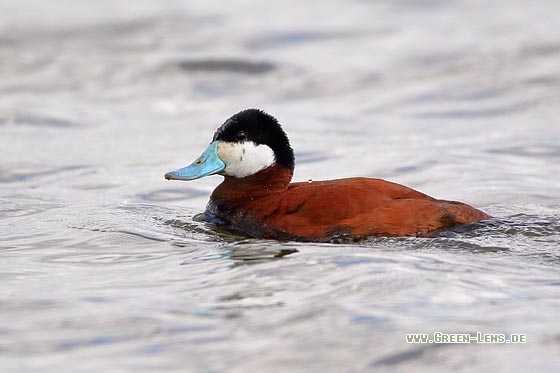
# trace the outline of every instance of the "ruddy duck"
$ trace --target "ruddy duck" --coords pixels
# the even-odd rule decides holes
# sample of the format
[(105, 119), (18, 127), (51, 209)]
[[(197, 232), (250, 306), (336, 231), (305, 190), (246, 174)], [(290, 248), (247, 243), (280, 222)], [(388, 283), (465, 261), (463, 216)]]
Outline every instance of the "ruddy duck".
[(429, 237), (443, 229), (491, 218), (486, 213), (460, 202), (439, 200), (405, 186), (379, 179), (360, 177), (321, 181), (291, 183), (295, 164), (294, 155), (287, 136), (278, 122), (274, 117), (258, 109), (247, 109), (232, 116), (215, 132), (212, 141), (202, 155), (189, 166), (165, 174), (165, 179), (182, 180), (192, 180), (215, 174), (224, 175), (224, 180), (212, 193), (204, 215), (205, 220), (252, 237), (269, 239), (323, 242), (337, 242), (341, 237), (348, 241), (356, 241), (370, 237), (408, 236)]

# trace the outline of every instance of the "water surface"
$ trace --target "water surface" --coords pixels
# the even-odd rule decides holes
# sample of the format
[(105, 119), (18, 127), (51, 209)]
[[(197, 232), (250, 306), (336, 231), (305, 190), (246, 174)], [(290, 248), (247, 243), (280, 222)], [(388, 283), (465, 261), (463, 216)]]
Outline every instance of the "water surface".
[[(560, 105), (560, 43), (557, 1), (359, 1), (285, 2), (274, 4), (248, 0), (232, 4), (224, 2), (130, 2), (18, 1), (1, 2), (0, 43), (0, 258), (0, 362), (3, 371), (107, 372), (112, 371), (227, 372), (510, 371), (557, 371), (560, 367), (560, 270)], [(454, 230), (434, 239), (381, 238), (354, 245), (303, 244), (249, 239), (224, 232), (197, 220), (220, 176), (185, 183), (164, 181), (163, 173), (192, 162), (210, 141), (213, 131), (231, 114), (248, 107), (261, 107), (279, 118), (296, 150), (296, 181), (358, 176), (379, 177), (402, 183), (439, 198), (465, 201), (494, 215), (496, 220)], [(406, 344), (406, 333), (526, 334), (526, 344)]]

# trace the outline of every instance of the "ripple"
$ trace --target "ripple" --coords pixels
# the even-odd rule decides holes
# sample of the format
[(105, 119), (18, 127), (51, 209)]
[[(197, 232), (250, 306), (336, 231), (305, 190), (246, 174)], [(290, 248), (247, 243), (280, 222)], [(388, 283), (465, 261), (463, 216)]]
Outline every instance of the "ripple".
[(556, 158), (560, 157), (560, 146), (556, 145), (548, 144), (544, 144), (538, 145), (517, 146), (501, 148), (493, 149), (488, 150), (489, 153), (498, 154), (513, 155), (522, 157), (545, 158)]
[(483, 108), (478, 107), (470, 109), (454, 109), (438, 111), (427, 111), (415, 113), (413, 117), (420, 118), (428, 118), (432, 119), (445, 118), (449, 118), (458, 119), (462, 118), (466, 119), (475, 118), (486, 118), (511, 114), (525, 111), (537, 105), (536, 100), (526, 100), (512, 103), (509, 103), (499, 106)]
[(62, 208), (65, 206), (63, 204), (48, 202), (35, 198), (25, 196), (11, 195), (9, 199), (0, 199), (0, 215), (4, 218), (11, 218), (29, 216), (45, 212), (50, 210)]
[(421, 103), (439, 101), (470, 101), (468, 102), (478, 101), (482, 102), (491, 99), (503, 97), (507, 92), (507, 90), (501, 87), (473, 87), (468, 89), (464, 88), (460, 91), (438, 88), (438, 90), (420, 93), (414, 96), (412, 100), (417, 103)]
[(177, 188), (161, 189), (154, 191), (137, 195), (140, 199), (152, 202), (166, 202), (182, 200), (193, 199), (209, 196), (209, 192), (205, 190), (202, 190), (190, 187), (184, 187), (182, 188)]
[(506, 236), (516, 236), (520, 235), (532, 238), (540, 238), (560, 235), (560, 217), (554, 216), (547, 217), (522, 214), (518, 214), (507, 218), (490, 220), (478, 225), (478, 235), (487, 235), (498, 234)]
[(0, 113), (0, 125), (30, 126), (64, 128), (76, 127), (80, 124), (72, 120), (64, 118), (40, 114), (22, 113)]
[[(204, 214), (200, 214), (188, 221), (177, 218), (164, 220), (163, 224), (180, 230), (188, 235), (188, 238), (194, 238), (202, 241), (211, 242), (233, 242), (246, 239), (246, 237), (216, 226), (213, 224), (204, 222), (200, 217)], [(191, 241), (184, 241), (183, 237), (174, 236), (172, 245), (182, 247), (192, 245)]]
[(332, 158), (332, 157), (325, 153), (315, 152), (296, 152), (295, 157), (297, 159), (297, 163), (300, 164), (310, 163), (321, 162), (329, 159)]
[(89, 167), (82, 165), (78, 165), (55, 168), (46, 168), (42, 166), (31, 166), (30, 165), (18, 167), (13, 166), (9, 169), (6, 168), (0, 169), (0, 182), (19, 182), (26, 181), (46, 176), (51, 176), (51, 175), (85, 169)]
[(345, 39), (363, 35), (356, 32), (335, 32), (307, 31), (299, 30), (297, 31), (275, 32), (264, 36), (255, 38), (247, 43), (247, 47), (254, 49), (268, 49), (280, 47), (288, 47), (300, 44), (304, 44), (326, 40)]
[(118, 184), (102, 183), (92, 183), (90, 184), (73, 185), (71, 188), (77, 190), (87, 191), (104, 190), (112, 189), (120, 187), (120, 185)]
[(457, 347), (457, 345), (446, 343), (439, 343), (437, 344), (428, 344), (424, 346), (417, 348), (407, 349), (403, 351), (398, 351), (387, 356), (381, 358), (375, 361), (370, 364), (371, 367), (378, 367), (398, 365), (402, 364), (404, 362), (412, 361), (420, 359), (422, 356), (435, 349), (445, 348), (452, 347)]
[(55, 301), (51, 299), (20, 300), (14, 300), (6, 299), (4, 300), (0, 300), (0, 311), (5, 312), (13, 312), (20, 313), (32, 310), (41, 309), (46, 309), (58, 307), (61, 305)]
[(278, 67), (270, 62), (252, 61), (241, 59), (202, 59), (200, 60), (189, 60), (178, 62), (177, 65), (182, 71), (189, 72), (227, 73), (258, 75), (268, 73), (273, 71)]
[(41, 262), (50, 263), (77, 264), (95, 265), (114, 264), (138, 262), (143, 262), (163, 258), (169, 256), (169, 253), (128, 253), (101, 252), (103, 253), (87, 254), (70, 254), (50, 255), (44, 258)]
[(524, 47), (520, 49), (519, 57), (551, 57), (560, 54), (560, 42), (554, 42), (544, 43), (533, 43)]

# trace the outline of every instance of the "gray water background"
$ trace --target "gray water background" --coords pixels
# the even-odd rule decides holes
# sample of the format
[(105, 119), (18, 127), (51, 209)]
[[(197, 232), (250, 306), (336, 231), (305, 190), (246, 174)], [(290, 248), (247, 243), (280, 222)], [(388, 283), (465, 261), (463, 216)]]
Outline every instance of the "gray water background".
[[(560, 371), (560, 16), (560, 1), (405, 0), (387, 1), (95, 1), (1, 1), (0, 10), (0, 369), (4, 372), (246, 372), (553, 371)], [(290, 137), (297, 159), (295, 181), (357, 176), (379, 177), (402, 183), (439, 198), (465, 201), (497, 217), (494, 222), (432, 239), (373, 239), (359, 245), (296, 244), (244, 239), (217, 230), (194, 219), (221, 178), (216, 176), (188, 183), (164, 181), (163, 173), (192, 162), (210, 141), (214, 130), (231, 114), (248, 107), (259, 107), (278, 117)], [(526, 333), (526, 344), (406, 344), (406, 333)]]

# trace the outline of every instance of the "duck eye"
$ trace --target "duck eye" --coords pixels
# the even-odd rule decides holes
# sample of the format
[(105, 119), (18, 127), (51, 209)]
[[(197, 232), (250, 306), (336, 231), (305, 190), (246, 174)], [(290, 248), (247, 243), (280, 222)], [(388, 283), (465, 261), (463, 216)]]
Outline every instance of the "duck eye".
[(243, 131), (239, 131), (235, 136), (235, 140), (238, 141), (242, 141), (247, 140), (247, 134)]

